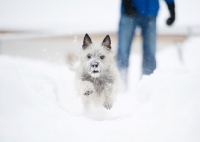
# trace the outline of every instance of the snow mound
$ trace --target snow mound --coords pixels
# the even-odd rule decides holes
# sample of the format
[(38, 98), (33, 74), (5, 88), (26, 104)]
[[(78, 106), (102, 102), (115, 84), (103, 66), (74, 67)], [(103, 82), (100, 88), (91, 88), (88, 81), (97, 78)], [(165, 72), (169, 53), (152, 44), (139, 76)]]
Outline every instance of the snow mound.
[[(74, 86), (74, 81), (75, 73), (69, 70), (67, 66), (48, 63), (46, 62), (0, 55), (0, 141), (5, 142), (13, 141), (18, 142), (25, 142), (29, 141), (34, 142), (40, 141), (44, 142), (65, 141), (81, 141), (94, 142), (92, 141), (102, 142), (113, 141), (120, 142), (124, 141), (129, 142), (138, 141), (143, 142), (187, 142), (189, 141), (196, 142), (200, 141), (199, 133), (200, 131), (200, 113), (199, 109), (200, 105), (200, 72), (198, 63), (200, 60), (198, 55), (200, 42), (198, 38), (193, 38), (183, 45), (183, 57), (184, 63), (181, 63), (175, 55), (175, 49), (171, 48), (159, 53), (158, 57), (159, 61), (159, 66), (155, 73), (149, 76), (143, 76), (134, 88), (134, 86), (126, 92), (120, 92), (116, 102), (111, 110), (107, 110), (104, 108), (92, 108), (89, 113), (85, 114), (82, 109), (82, 104), (76, 94), (76, 89)], [(168, 55), (172, 55), (170, 59)]]

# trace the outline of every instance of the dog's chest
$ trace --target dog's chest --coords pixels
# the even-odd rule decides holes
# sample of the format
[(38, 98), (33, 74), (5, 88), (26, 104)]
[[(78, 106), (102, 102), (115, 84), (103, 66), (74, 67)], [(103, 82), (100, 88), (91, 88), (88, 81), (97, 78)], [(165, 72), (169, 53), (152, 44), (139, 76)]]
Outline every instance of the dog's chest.
[(113, 83), (113, 79), (114, 80), (112, 76), (106, 76), (95, 78), (92, 77), (88, 75), (83, 75), (82, 80), (85, 81), (91, 81), (89, 82), (93, 83), (95, 91), (96, 91), (96, 93), (100, 95), (102, 92), (110, 88), (110, 87)]

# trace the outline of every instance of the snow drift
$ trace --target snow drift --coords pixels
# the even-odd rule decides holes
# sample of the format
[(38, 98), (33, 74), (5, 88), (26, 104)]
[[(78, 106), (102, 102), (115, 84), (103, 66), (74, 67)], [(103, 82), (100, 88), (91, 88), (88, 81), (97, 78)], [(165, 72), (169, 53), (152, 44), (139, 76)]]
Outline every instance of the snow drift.
[[(172, 47), (166, 50), (159, 52), (157, 57), (158, 61), (158, 68), (155, 73), (149, 76), (143, 76), (141, 80), (134, 85), (125, 93), (121, 92), (113, 108), (109, 111), (103, 108), (96, 109), (92, 109), (89, 114), (83, 114), (82, 107), (80, 100), (76, 95), (76, 90), (74, 87), (74, 73), (69, 70), (67, 66), (54, 64), (46, 62), (0, 55), (0, 141), (5, 142), (13, 141), (17, 142), (36, 141), (48, 142), (59, 141), (59, 142), (66, 141), (110, 141), (123, 142), (121, 141), (131, 142), (136, 141), (161, 142), (196, 142), (200, 141), (200, 113), (199, 109), (200, 105), (200, 66), (199, 64), (200, 58), (198, 54), (200, 50), (198, 47), (200, 45), (199, 38), (191, 38), (182, 46), (183, 56), (183, 63), (181, 63), (176, 55), (176, 48)], [(131, 64), (140, 65), (139, 59), (134, 61), (131, 59)], [(129, 72), (131, 77), (134, 72)], [(132, 66), (129, 70), (133, 71)], [(130, 83), (135, 82), (131, 79)]]

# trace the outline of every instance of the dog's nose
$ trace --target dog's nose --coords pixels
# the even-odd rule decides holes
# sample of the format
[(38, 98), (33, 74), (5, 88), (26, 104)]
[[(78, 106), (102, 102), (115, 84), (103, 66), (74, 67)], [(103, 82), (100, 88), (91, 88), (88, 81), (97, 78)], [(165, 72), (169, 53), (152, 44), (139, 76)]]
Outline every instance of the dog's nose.
[(99, 64), (98, 62), (92, 62), (91, 65), (91, 67), (96, 68), (100, 65)]

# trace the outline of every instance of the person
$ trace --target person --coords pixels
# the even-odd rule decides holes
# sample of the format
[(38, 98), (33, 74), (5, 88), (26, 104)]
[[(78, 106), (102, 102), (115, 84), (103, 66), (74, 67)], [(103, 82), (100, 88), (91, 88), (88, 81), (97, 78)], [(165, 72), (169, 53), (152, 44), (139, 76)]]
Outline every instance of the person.
[[(122, 78), (126, 84), (127, 82), (127, 77), (129, 62), (130, 49), (135, 30), (138, 25), (141, 29), (141, 33), (143, 41), (143, 51), (142, 70), (142, 74), (145, 75), (149, 75), (153, 73), (153, 72), (156, 68), (156, 61), (155, 57), (156, 49), (156, 18), (158, 13), (159, 7), (159, 0), (122, 0), (121, 7), (121, 15), (119, 24), (118, 37), (117, 63), (120, 72), (122, 77)], [(171, 25), (172, 25), (175, 20), (175, 5), (174, 0), (165, 0), (166, 3), (168, 7), (170, 13), (170, 17), (166, 20), (166, 24), (170, 26)]]

